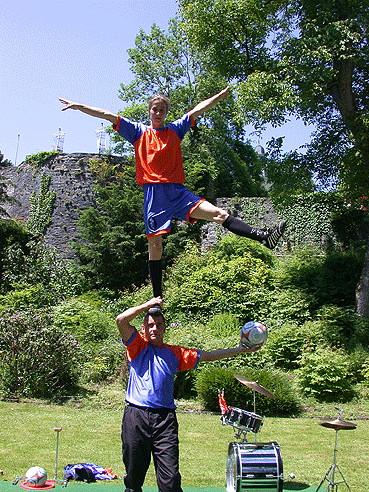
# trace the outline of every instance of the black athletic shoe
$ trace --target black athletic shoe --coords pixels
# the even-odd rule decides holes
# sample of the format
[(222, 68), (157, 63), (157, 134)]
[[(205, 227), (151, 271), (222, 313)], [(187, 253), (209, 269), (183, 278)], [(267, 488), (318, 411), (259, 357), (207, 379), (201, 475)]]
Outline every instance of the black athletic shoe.
[(159, 304), (155, 305), (150, 308), (149, 307), (148, 313), (151, 315), (158, 315), (162, 314), (162, 311)]
[(262, 242), (263, 245), (270, 249), (274, 249), (277, 244), (279, 240), (282, 236), (285, 230), (286, 226), (286, 221), (282, 220), (278, 226), (276, 226), (272, 229), (271, 229), (266, 238)]

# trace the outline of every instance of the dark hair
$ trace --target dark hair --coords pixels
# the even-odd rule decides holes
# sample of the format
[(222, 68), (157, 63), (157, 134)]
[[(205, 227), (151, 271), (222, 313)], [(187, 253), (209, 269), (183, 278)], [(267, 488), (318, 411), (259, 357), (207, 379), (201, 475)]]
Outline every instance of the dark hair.
[(163, 314), (164, 313), (153, 313), (153, 314), (148, 311), (147, 311), (144, 317), (143, 324), (144, 324), (148, 321), (148, 317), (151, 316), (154, 318), (157, 317), (161, 316), (163, 320), (164, 324), (166, 324), (165, 318)]
[(169, 98), (163, 95), (159, 94), (155, 94), (155, 95), (151, 97), (149, 101), (148, 108), (150, 110), (155, 100), (158, 100), (163, 101), (166, 107), (166, 113), (168, 113), (170, 109), (171, 106)]

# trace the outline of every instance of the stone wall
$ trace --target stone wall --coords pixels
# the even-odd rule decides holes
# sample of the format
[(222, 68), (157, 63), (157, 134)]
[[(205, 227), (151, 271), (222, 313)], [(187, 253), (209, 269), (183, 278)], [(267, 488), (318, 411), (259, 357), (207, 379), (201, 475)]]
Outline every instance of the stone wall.
[[(250, 197), (244, 198), (237, 197), (233, 198), (219, 198), (216, 202), (217, 206), (226, 210), (230, 214), (244, 220), (251, 225), (261, 230), (265, 230), (270, 228), (277, 224), (280, 220), (277, 216), (269, 199), (257, 197)], [(231, 234), (227, 230), (213, 222), (204, 224), (201, 230), (203, 235), (201, 244), (203, 252), (214, 246), (221, 236), (227, 234)]]
[[(93, 190), (93, 178), (88, 163), (89, 159), (102, 157), (94, 154), (75, 153), (73, 154), (59, 154), (50, 158), (43, 166), (36, 170), (26, 161), (18, 167), (1, 168), (1, 173), (11, 184), (8, 188), (8, 194), (18, 200), (15, 204), (3, 206), (11, 217), (19, 219), (25, 223), (29, 217), (30, 203), (30, 197), (33, 192), (39, 195), (41, 178), (43, 173), (47, 176), (51, 176), (49, 190), (56, 193), (55, 203), (52, 215), (52, 221), (46, 231), (45, 238), (46, 242), (54, 246), (64, 258), (71, 258), (75, 256), (73, 250), (68, 244), (73, 240), (78, 240), (78, 233), (77, 222), (80, 210), (97, 206)], [(223, 198), (217, 200), (217, 205), (225, 209), (231, 214), (244, 219), (252, 225), (261, 228), (269, 228), (277, 222), (277, 218), (269, 201), (261, 198)], [(228, 233), (224, 228), (214, 223), (205, 223), (202, 228), (202, 249), (206, 250), (215, 245), (221, 235)], [(126, 158), (118, 157), (113, 157), (113, 163), (123, 166)], [(244, 213), (247, 207), (248, 215)], [(248, 206), (244, 208), (247, 200)]]
[[(77, 222), (79, 215), (79, 210), (97, 206), (93, 190), (93, 177), (88, 165), (89, 159), (102, 157), (98, 155), (82, 153), (75, 153), (71, 154), (59, 154), (50, 158), (43, 166), (36, 170), (25, 160), (19, 167), (3, 168), (0, 172), (12, 183), (8, 188), (8, 194), (16, 199), (16, 204), (3, 206), (11, 217), (19, 219), (25, 223), (29, 216), (31, 192), (39, 194), (40, 190), (41, 177), (43, 173), (47, 176), (51, 176), (49, 190), (56, 193), (55, 203), (52, 215), (52, 221), (46, 231), (45, 238), (46, 242), (53, 245), (64, 258), (71, 258), (75, 256), (73, 250), (69, 245), (70, 241), (75, 240), (78, 235)], [(122, 165), (126, 159), (117, 157), (113, 159)]]

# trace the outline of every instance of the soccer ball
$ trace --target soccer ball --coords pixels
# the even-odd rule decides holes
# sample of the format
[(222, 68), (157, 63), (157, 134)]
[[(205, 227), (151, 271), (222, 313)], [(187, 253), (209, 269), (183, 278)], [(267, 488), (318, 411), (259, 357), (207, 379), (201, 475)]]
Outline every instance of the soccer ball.
[(249, 348), (253, 348), (257, 347), (259, 348), (267, 341), (268, 334), (266, 326), (259, 322), (255, 321), (250, 321), (243, 326), (241, 330), (241, 342), (244, 347)]
[(45, 469), (39, 466), (35, 466), (28, 469), (25, 475), (25, 481), (29, 486), (36, 487), (43, 487), (45, 484), (47, 479), (47, 475)]

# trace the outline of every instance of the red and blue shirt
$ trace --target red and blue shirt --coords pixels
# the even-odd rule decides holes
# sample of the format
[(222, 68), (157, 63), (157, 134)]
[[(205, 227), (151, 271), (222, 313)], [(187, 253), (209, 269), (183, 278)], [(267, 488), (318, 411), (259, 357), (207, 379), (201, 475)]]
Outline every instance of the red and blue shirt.
[(195, 124), (192, 115), (186, 113), (183, 117), (175, 121), (160, 129), (154, 129), (149, 126), (118, 116), (118, 121), (114, 128), (121, 136), (134, 145), (135, 152), (136, 172), (136, 182), (141, 186), (145, 183), (172, 183), (183, 184), (185, 181), (181, 148), (181, 143), (187, 131)]
[(128, 403), (144, 407), (157, 408), (164, 408), (175, 409), (174, 396), (174, 379), (177, 372), (186, 370), (196, 368), (198, 364), (200, 356), (200, 351), (196, 349), (188, 349), (180, 346), (176, 346), (165, 344), (161, 348), (151, 345), (144, 336), (137, 331), (135, 331), (130, 340), (125, 344), (127, 348), (127, 355), (130, 367), (130, 373), (125, 398)]

